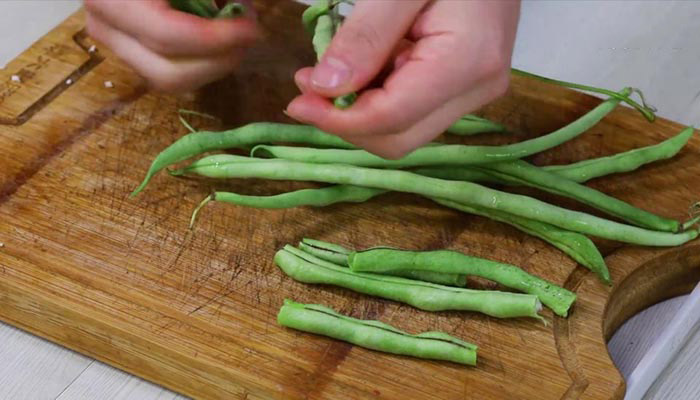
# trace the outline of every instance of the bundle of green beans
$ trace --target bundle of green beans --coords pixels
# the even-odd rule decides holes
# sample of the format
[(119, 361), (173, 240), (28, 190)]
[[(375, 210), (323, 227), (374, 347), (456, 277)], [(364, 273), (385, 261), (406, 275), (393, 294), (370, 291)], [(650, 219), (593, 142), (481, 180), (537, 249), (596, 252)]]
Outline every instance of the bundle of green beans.
[(229, 18), (239, 16), (245, 14), (245, 7), (241, 4), (237, 2), (229, 2), (222, 7), (221, 8), (217, 7), (216, 1), (212, 0), (169, 0), (170, 6), (178, 10), (205, 18)]

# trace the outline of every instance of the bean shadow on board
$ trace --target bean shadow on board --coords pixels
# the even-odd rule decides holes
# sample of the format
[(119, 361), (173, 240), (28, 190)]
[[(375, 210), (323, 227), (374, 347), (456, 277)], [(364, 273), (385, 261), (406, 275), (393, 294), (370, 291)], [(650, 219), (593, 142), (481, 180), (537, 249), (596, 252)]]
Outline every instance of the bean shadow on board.
[[(303, 28), (300, 17), (305, 7), (288, 1), (280, 1), (259, 15), (259, 21), (264, 31), (264, 38), (249, 51), (241, 65), (229, 77), (207, 86), (200, 91), (197, 100), (201, 109), (220, 118), (225, 127), (235, 127), (258, 121), (287, 122), (293, 121), (283, 114), (289, 102), (300, 93), (294, 82), (294, 74), (303, 67), (314, 66), (315, 60), (310, 36)], [(280, 18), (289, 20), (279, 24)]]

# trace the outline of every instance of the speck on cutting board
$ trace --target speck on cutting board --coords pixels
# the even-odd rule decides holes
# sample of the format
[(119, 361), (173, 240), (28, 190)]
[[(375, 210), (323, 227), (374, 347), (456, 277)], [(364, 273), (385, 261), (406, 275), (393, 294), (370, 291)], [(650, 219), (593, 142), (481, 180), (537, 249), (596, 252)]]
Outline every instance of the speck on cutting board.
[(114, 87), (114, 83), (113, 85), (112, 81), (105, 81), (104, 83), (104, 87), (108, 88), (112, 88)]
[(21, 79), (19, 75), (12, 75), (11, 77), (11, 81), (14, 82), (20, 83), (21, 81)]

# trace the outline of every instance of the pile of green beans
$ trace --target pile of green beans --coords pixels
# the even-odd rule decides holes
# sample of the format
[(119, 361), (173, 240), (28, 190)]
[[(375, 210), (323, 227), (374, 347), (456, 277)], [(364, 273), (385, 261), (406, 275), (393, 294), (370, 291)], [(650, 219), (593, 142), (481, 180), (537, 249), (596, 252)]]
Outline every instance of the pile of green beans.
[(694, 229), (676, 233), (650, 230), (605, 219), (581, 212), (564, 209), (530, 197), (500, 191), (469, 182), (459, 181), (448, 181), (422, 176), (406, 171), (365, 168), (342, 164), (320, 164), (280, 160), (258, 159), (232, 155), (212, 155), (194, 162), (187, 167), (172, 172), (174, 176), (193, 175), (219, 179), (238, 178), (258, 178), (274, 180), (286, 180), (309, 181), (359, 186), (417, 194), (427, 197), (449, 200), (467, 206), (505, 212), (532, 220), (543, 222), (576, 232), (622, 242), (647, 246), (678, 246), (698, 237), (698, 230)]
[(219, 9), (214, 0), (169, 0), (170, 5), (177, 10), (193, 14), (205, 18), (228, 18), (235, 17), (245, 14), (245, 6), (237, 2), (229, 2)]
[(299, 249), (320, 259), (342, 266), (348, 266), (353, 272), (365, 272), (381, 274), (390, 274), (418, 280), (442, 284), (446, 277), (461, 279), (468, 275), (481, 277), (514, 289), (537, 296), (542, 303), (550, 308), (558, 315), (565, 317), (576, 298), (574, 293), (530, 274), (515, 266), (466, 255), (458, 252), (445, 250), (433, 251), (410, 251), (381, 247), (358, 251), (351, 251), (339, 245), (305, 238), (299, 245)]
[(315, 304), (303, 304), (286, 299), (277, 316), (278, 323), (283, 326), (303, 331), (326, 336), (341, 340), (370, 349), (394, 354), (410, 356), (427, 359), (442, 360), (473, 366), (477, 363), (477, 346), (441, 332), (428, 332), (412, 335), (387, 324), (377, 321), (356, 319), (343, 315), (328, 307)]

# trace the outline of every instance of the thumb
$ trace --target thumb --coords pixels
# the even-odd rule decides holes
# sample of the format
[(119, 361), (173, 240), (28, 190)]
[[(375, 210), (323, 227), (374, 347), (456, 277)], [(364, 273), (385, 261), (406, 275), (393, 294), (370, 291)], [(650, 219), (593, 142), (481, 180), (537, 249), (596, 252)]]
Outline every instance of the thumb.
[(311, 75), (311, 85), (313, 90), (325, 97), (334, 97), (359, 90), (367, 85), (380, 72), (399, 42), (406, 34), (415, 21), (417, 15), (428, 1), (426, 0), (360, 0), (356, 4), (352, 12), (336, 34), (321, 60), (314, 69)]

